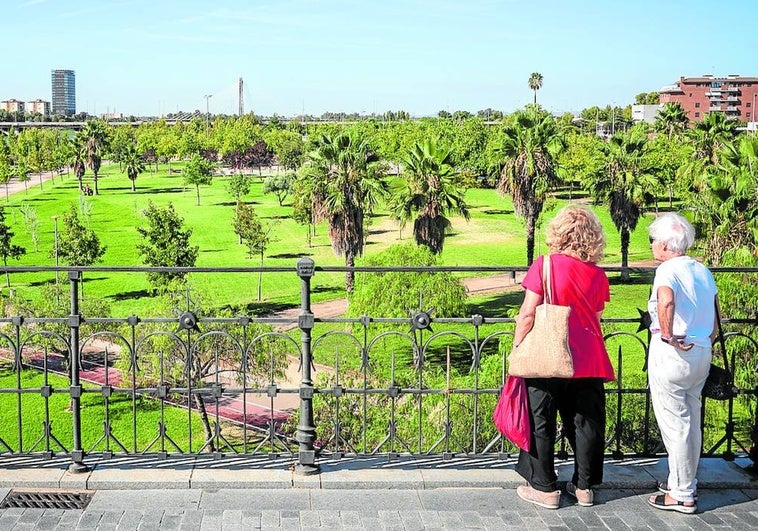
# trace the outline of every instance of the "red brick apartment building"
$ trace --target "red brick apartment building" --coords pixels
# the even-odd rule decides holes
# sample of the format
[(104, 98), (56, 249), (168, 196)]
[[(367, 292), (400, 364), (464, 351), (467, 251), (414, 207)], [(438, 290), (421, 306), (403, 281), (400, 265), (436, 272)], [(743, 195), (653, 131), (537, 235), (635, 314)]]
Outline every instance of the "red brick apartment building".
[(679, 81), (672, 85), (664, 87), (659, 91), (661, 104), (672, 102), (677, 102), (681, 104), (691, 121), (701, 121), (705, 114), (713, 112), (723, 112), (728, 117), (735, 118), (743, 122), (756, 122), (755, 108), (757, 103), (758, 87), (758, 77), (742, 77), (738, 75), (729, 75), (725, 77), (715, 77), (711, 75), (704, 75), (700, 77), (680, 77)]

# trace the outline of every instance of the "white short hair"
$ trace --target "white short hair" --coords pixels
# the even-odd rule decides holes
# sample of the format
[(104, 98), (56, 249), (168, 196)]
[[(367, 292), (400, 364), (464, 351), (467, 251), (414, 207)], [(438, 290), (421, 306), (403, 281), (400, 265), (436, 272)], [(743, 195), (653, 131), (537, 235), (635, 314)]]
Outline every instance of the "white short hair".
[(685, 254), (689, 248), (693, 245), (695, 238), (695, 230), (688, 220), (676, 213), (665, 213), (652, 222), (648, 230), (650, 237), (655, 241), (664, 242), (668, 249), (676, 253)]

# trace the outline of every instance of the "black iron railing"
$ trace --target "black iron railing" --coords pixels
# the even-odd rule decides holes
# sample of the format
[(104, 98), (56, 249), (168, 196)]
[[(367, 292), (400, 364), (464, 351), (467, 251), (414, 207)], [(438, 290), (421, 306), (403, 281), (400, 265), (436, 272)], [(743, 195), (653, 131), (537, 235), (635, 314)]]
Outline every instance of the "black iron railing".
[[(85, 456), (207, 454), (220, 459), (229, 454), (260, 454), (272, 457), (291, 456), (300, 474), (318, 473), (320, 460), (351, 456), (435, 456), (441, 459), (514, 454), (515, 448), (495, 431), (490, 418), (506, 372), (514, 319), (485, 315), (437, 318), (422, 302), (404, 318), (369, 316), (325, 318), (314, 315), (311, 304), (312, 278), (318, 272), (345, 272), (342, 267), (318, 267), (305, 257), (293, 268), (73, 268), (25, 267), (7, 268), (12, 274), (67, 272), (69, 302), (65, 316), (13, 315), (0, 319), (0, 354), (2, 360), (0, 455), (30, 455), (48, 459), (57, 454), (69, 455), (73, 472), (86, 471)], [(210, 315), (188, 304), (173, 317), (126, 316), (119, 318), (84, 314), (80, 308), (82, 272), (89, 277), (95, 272), (180, 272), (222, 274), (244, 272), (289, 273), (300, 282), (299, 314), (294, 316)], [(660, 455), (663, 450), (651, 410), (645, 375), (642, 370), (649, 340), (638, 316), (603, 320), (606, 342), (617, 369), (617, 381), (607, 385), (608, 405), (607, 455), (614, 457)], [(730, 459), (742, 454), (758, 460), (756, 352), (756, 319), (726, 319), (728, 353), (737, 373), (737, 396), (725, 402), (703, 401), (704, 455)], [(370, 268), (353, 268), (371, 274), (390, 271), (480, 273), (510, 273), (513, 282), (524, 267)], [(714, 273), (758, 274), (755, 268), (720, 268)], [(566, 441), (560, 438), (558, 456), (568, 456)], [(653, 268), (633, 268), (631, 272), (650, 275)]]

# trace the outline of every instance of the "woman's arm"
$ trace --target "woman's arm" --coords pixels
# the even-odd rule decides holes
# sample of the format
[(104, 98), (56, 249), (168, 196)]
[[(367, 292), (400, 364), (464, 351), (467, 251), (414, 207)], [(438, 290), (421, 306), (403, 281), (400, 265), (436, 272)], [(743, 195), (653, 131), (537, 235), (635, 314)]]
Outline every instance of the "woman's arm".
[(532, 328), (534, 323), (536, 308), (542, 301), (542, 296), (528, 289), (527, 288), (523, 302), (516, 320), (516, 327), (514, 333), (513, 347), (517, 347)]
[(677, 349), (686, 351), (691, 349), (693, 344), (684, 344), (684, 337), (673, 336), (673, 327), (675, 311), (675, 300), (673, 290), (667, 286), (660, 286), (657, 290), (657, 311), (660, 329), (661, 339)]

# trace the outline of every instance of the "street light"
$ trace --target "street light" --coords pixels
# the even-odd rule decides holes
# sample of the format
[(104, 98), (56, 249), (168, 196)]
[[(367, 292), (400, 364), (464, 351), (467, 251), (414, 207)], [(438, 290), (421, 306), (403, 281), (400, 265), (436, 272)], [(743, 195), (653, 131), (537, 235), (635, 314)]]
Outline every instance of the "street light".
[(206, 99), (206, 136), (208, 136), (209, 132), (209, 100), (212, 96), (212, 94), (208, 94), (203, 97)]
[[(58, 215), (54, 215), (52, 218), (54, 222), (54, 249), (56, 272), (55, 271), (56, 285), (57, 289), (59, 281), (59, 273), (57, 269), (59, 265), (58, 242)], [(58, 297), (58, 290), (56, 289), (56, 297)]]

